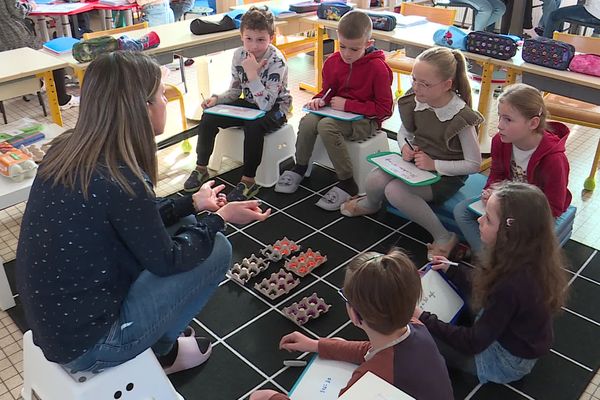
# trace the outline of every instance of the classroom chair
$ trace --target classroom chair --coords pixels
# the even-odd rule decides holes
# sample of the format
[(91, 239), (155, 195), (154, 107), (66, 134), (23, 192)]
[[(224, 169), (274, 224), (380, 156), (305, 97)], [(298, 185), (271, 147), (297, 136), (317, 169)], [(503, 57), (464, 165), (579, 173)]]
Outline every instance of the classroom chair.
[[(367, 156), (380, 152), (389, 151), (389, 145), (387, 135), (385, 131), (380, 130), (376, 132), (368, 138), (356, 141), (347, 140), (345, 141), (353, 166), (353, 177), (359, 187), (359, 192), (364, 193), (366, 189), (366, 181), (368, 173), (376, 166), (367, 161)], [(305, 174), (306, 178), (310, 176), (313, 168), (313, 163), (318, 163), (329, 168), (333, 168), (333, 166), (320, 136), (317, 136), (312, 156), (309, 162), (308, 168)]]
[[(6, 111), (3, 101), (9, 98), (5, 98), (0, 94), (3, 97), (0, 101), (0, 112), (2, 115), (4, 124), (8, 124), (7, 120)], [(39, 91), (36, 92), (39, 103), (42, 108), (43, 114), (46, 118), (47, 114), (47, 113), (44, 101), (41, 94), (41, 91), (37, 90)], [(25, 96), (22, 96), (23, 100), (28, 101), (30, 100)]]
[[(400, 12), (403, 15), (414, 15), (426, 17), (429, 22), (433, 22), (449, 26), (453, 25), (456, 15), (456, 9), (438, 8), (403, 2), (401, 5)], [(407, 75), (411, 75), (415, 59), (407, 56), (403, 48), (386, 57), (386, 61), (393, 72), (397, 73), (397, 84), (396, 99), (402, 95), (401, 79), (400, 78), (401, 74)]]
[[(453, 196), (440, 205), (432, 205), (432, 209), (446, 228), (451, 231), (456, 233), (464, 240), (462, 233), (454, 218), (453, 211), (457, 204), (462, 201), (480, 196), (483, 189), (487, 181), (487, 176), (480, 174), (470, 174), (463, 187)], [(571, 236), (576, 212), (576, 207), (570, 205), (567, 210), (555, 220), (555, 228), (557, 237), (561, 246), (564, 246)], [(408, 218), (393, 206), (389, 205), (387, 207), (388, 212), (406, 219)]]
[[(559, 95), (547, 93), (544, 98), (551, 119), (573, 124), (600, 129), (600, 106), (580, 101)], [(589, 37), (574, 35), (568, 33), (554, 32), (553, 37), (556, 40), (572, 44), (578, 52), (596, 54), (600, 54), (600, 38)], [(584, 183), (584, 189), (591, 191), (595, 190), (595, 177), (600, 159), (600, 142), (599, 140), (591, 169), (590, 174)]]
[(171, 384), (150, 348), (135, 358), (121, 365), (107, 369), (97, 374), (87, 373), (70, 374), (61, 365), (48, 361), (45, 357), (41, 349), (34, 344), (31, 331), (27, 331), (23, 337), (23, 373), (24, 381), (21, 395), (24, 400), (31, 400), (35, 399), (44, 400), (96, 400), (113, 399), (136, 400), (156, 399), (167, 400), (185, 400)]
[[(263, 147), (262, 160), (257, 170), (255, 179), (257, 184), (264, 187), (270, 187), (274, 186), (279, 178), (280, 164), (291, 157), (294, 157), (295, 152), (296, 134), (293, 128), (290, 124), (285, 124), (276, 131), (266, 134)], [(243, 147), (244, 133), (241, 128), (235, 127), (220, 130), (216, 137), (214, 149), (209, 161), (208, 168), (215, 170), (219, 170), (221, 166), (222, 158), (226, 156), (236, 161), (243, 161)]]

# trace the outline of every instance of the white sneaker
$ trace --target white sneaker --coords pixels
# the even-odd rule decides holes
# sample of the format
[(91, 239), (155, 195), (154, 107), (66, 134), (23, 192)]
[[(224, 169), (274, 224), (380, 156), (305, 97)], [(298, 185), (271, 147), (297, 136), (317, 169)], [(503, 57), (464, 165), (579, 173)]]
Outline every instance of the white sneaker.
[(80, 98), (79, 96), (71, 95), (71, 100), (70, 98), (69, 102), (64, 105), (60, 106), (60, 110), (62, 110), (62, 111), (70, 109), (74, 107), (78, 107), (80, 104)]

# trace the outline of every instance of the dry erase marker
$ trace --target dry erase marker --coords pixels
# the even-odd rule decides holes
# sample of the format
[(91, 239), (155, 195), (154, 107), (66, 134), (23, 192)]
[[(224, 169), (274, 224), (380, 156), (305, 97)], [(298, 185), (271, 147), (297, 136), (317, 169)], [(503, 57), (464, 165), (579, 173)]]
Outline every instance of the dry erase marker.
[(456, 266), (460, 265), (456, 262), (448, 261), (436, 260), (435, 259), (436, 263), (440, 263), (445, 264), (452, 266)]
[(415, 149), (408, 139), (405, 137), (404, 139), (406, 143), (413, 152), (417, 151)]
[(200, 94), (204, 102), (206, 101), (206, 100), (202, 92), (200, 92)]
[(307, 365), (307, 362), (303, 360), (284, 360), (283, 363), (284, 366), (293, 367), (303, 367)]
[(325, 102), (326, 97), (328, 96), (332, 89), (331, 86), (326, 92), (324, 96), (322, 98)]

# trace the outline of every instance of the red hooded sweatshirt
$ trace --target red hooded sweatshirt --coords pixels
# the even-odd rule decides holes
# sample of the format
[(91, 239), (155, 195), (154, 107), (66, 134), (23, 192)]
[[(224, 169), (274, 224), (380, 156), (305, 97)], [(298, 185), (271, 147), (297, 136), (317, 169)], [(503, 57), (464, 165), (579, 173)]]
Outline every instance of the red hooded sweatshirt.
[[(548, 129), (544, 133), (543, 137), (537, 148), (533, 153), (527, 167), (527, 182), (540, 188), (547, 197), (552, 213), (555, 218), (565, 212), (571, 202), (572, 196), (568, 189), (569, 164), (565, 152), (565, 144), (570, 130), (566, 125), (556, 122), (548, 122)], [(502, 142), (498, 133), (492, 140), (491, 154), (492, 158), (491, 172), (485, 187), (489, 187), (491, 184), (505, 180), (512, 180), (511, 172), (512, 144)]]
[(339, 52), (332, 54), (324, 63), (322, 72), (323, 78), (323, 89), (314, 98), (322, 97), (331, 87), (331, 92), (327, 95), (326, 102), (330, 101), (332, 97), (339, 96), (346, 99), (344, 111), (363, 115), (368, 118), (376, 119), (380, 128), (383, 121), (392, 115), (393, 107), (393, 99), (391, 89), (391, 85), (393, 81), (393, 73), (385, 61), (385, 55), (383, 51), (371, 47), (366, 50), (365, 55), (350, 65), (343, 61)]

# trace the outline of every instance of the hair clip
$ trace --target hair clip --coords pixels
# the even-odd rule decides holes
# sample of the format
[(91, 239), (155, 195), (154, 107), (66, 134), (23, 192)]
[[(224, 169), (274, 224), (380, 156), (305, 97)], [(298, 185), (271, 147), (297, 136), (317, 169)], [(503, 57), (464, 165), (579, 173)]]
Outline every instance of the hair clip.
[(511, 227), (515, 220), (514, 218), (507, 218), (506, 221), (506, 225), (507, 227)]

